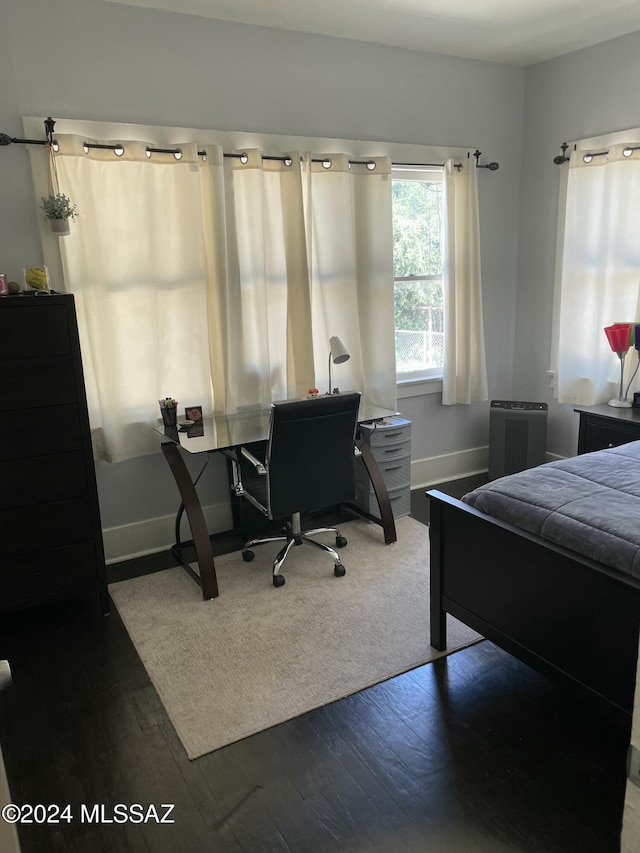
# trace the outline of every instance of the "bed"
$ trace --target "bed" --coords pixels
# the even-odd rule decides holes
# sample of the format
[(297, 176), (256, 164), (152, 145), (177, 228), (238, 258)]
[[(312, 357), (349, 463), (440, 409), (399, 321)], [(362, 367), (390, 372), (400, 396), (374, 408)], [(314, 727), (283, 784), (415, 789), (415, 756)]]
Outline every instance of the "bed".
[(427, 492), (430, 503), (431, 577), (431, 645), (440, 650), (446, 649), (446, 613), (451, 614), (517, 658), (578, 691), (583, 696), (628, 724), (633, 711), (640, 619), (640, 441), (547, 464), (491, 482), (458, 500), (433, 489)]

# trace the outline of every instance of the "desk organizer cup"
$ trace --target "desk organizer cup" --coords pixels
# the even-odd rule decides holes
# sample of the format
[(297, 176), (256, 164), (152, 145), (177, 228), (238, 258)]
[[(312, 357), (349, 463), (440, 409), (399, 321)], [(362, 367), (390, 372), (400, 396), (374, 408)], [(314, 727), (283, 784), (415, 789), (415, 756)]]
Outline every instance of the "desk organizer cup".
[(164, 426), (167, 427), (177, 427), (177, 401), (173, 400), (173, 398), (166, 398), (163, 400), (159, 400), (160, 409)]

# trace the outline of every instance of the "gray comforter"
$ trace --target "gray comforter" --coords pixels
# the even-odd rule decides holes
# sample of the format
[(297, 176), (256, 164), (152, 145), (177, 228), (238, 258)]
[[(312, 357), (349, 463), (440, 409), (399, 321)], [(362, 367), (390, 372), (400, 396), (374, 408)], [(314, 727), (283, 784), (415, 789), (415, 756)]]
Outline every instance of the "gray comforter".
[(617, 447), (546, 464), (496, 480), (465, 495), (462, 500), (483, 512), (519, 527), (625, 573), (640, 577), (640, 440)]

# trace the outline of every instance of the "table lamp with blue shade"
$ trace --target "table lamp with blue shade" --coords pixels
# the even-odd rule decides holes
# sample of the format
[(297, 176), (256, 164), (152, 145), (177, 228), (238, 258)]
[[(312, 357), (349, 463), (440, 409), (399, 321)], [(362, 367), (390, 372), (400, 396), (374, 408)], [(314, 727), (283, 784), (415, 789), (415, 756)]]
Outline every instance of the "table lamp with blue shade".
[(338, 336), (331, 336), (329, 342), (330, 346), (329, 359), (329, 386), (328, 393), (333, 394), (331, 374), (331, 368), (332, 362), (335, 364), (345, 363), (351, 356)]
[(609, 406), (621, 408), (630, 408), (632, 404), (627, 401), (623, 383), (624, 381), (624, 367), (625, 361), (631, 342), (632, 323), (616, 323), (603, 329), (612, 351), (615, 352), (620, 360), (620, 379), (618, 397), (608, 401)]

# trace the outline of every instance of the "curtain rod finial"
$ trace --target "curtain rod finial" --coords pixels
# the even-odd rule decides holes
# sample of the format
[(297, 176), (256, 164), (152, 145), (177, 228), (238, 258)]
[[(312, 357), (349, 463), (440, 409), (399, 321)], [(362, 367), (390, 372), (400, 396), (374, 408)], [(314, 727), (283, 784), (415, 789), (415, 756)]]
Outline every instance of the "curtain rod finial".
[(566, 162), (568, 162), (570, 158), (566, 156), (566, 152), (569, 146), (566, 142), (561, 145), (562, 154), (555, 157), (553, 161), (555, 165), (561, 165)]
[(53, 140), (53, 135), (54, 129), (56, 122), (49, 116), (44, 122), (46, 134), (49, 143), (51, 144)]
[(485, 168), (491, 171), (495, 171), (499, 169), (499, 164), (494, 161), (488, 164), (480, 164), (479, 161), (482, 152), (477, 148), (473, 156), (475, 157), (476, 163), (476, 168)]

